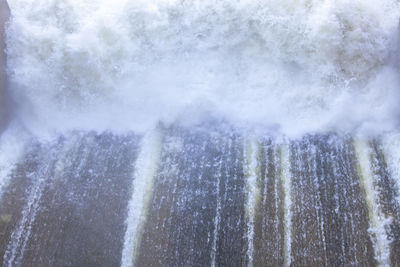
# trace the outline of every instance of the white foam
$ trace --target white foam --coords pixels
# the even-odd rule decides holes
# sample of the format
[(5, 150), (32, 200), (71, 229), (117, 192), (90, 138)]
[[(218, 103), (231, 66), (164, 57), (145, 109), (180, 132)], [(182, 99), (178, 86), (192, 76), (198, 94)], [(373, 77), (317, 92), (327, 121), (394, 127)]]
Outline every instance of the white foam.
[(399, 109), (392, 99), (398, 99), (398, 76), (391, 59), (400, 11), (399, 5), (395, 0), (347, 1), (293, 1), (289, 0), (247, 1), (222, 1), (202, 0), (178, 1), (168, 0), (130, 1), (124, 0), (104, 1), (9, 0), (12, 18), (8, 33), (8, 71), (11, 78), (13, 95), (19, 106), (19, 114), (32, 132), (83, 129), (145, 130), (151, 128), (159, 121), (202, 120), (211, 116), (223, 117), (239, 125), (266, 128), (292, 135), (306, 132), (337, 129), (348, 131), (359, 129), (379, 131), (393, 128), (397, 119), (394, 115)]

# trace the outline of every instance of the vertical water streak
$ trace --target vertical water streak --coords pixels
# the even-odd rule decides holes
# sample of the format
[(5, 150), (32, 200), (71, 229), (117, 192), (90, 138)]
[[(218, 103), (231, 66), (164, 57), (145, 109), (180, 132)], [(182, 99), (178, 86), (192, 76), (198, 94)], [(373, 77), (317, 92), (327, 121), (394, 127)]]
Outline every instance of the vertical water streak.
[[(222, 203), (220, 195), (221, 180), (222, 170), (222, 163), (220, 162), (221, 163), (217, 165), (218, 169), (216, 173), (217, 178), (216, 185), (216, 202), (217, 200), (216, 212), (214, 220), (214, 228), (211, 254), (211, 266), (213, 267), (217, 266), (217, 244), (219, 239), (219, 235), (221, 219), (221, 212), (222, 206), (221, 208)], [(232, 140), (230, 139), (227, 141), (229, 142), (227, 151), (228, 155), (228, 158), (230, 158), (231, 151), (230, 149), (232, 146)], [(219, 160), (222, 161), (222, 158)]]
[[(116, 266), (120, 265), (122, 246), (126, 227), (124, 223), (126, 218), (128, 202), (131, 195), (129, 188), (132, 182), (133, 164), (137, 150), (137, 138), (133, 135), (115, 135), (109, 132), (103, 133), (85, 133), (77, 132), (63, 136), (64, 144), (62, 149), (57, 154), (58, 159), (51, 169), (52, 179), (47, 181), (40, 198), (40, 204), (31, 227), (31, 234), (26, 244), (26, 250), (21, 261), (17, 261), (23, 266), (96, 266), (100, 265), (111, 266)], [(2, 237), (8, 239), (10, 229), (16, 228), (20, 211), (24, 209), (25, 201), (20, 201), (21, 197), (15, 198), (7, 192), (0, 213), (8, 215), (9, 221), (0, 223), (1, 231), (6, 235)], [(22, 188), (29, 192), (29, 186), (20, 177), (26, 173), (30, 173), (26, 163), (18, 163), (18, 171), (23, 174), (14, 174), (13, 179), (9, 191)], [(50, 147), (42, 152), (35, 152), (35, 156), (46, 153), (54, 148)], [(32, 172), (36, 173), (37, 167)]]
[(387, 159), (387, 153), (385, 156), (385, 151), (383, 147), (381, 139), (373, 139), (370, 143), (372, 153), (371, 158), (372, 168), (375, 184), (375, 189), (377, 192), (377, 199), (382, 212), (386, 218), (390, 218), (390, 223), (389, 221), (385, 228), (390, 242), (390, 258), (392, 266), (398, 266), (400, 263), (400, 204), (397, 200), (399, 197), (399, 193), (395, 178), (391, 172), (391, 168), (388, 166)]
[(374, 265), (373, 251), (368, 232), (368, 215), (357, 172), (357, 164), (354, 154), (352, 144), (347, 137), (332, 135), (317, 135), (313, 136), (306, 136), (298, 140), (292, 141), (290, 153), (291, 167), (293, 212), (292, 223), (292, 259), (298, 266), (331, 266), (354, 265)]
[(236, 133), (232, 129), (222, 132), (221, 163), (221, 171), (219, 177), (220, 181), (219, 200), (221, 203), (220, 225), (218, 231), (217, 254), (217, 259), (216, 263), (218, 266), (247, 265), (249, 260), (246, 255), (248, 243), (246, 232), (246, 217), (245, 213), (246, 191), (245, 189), (246, 183), (243, 164), (244, 160), (244, 156), (243, 139)]
[(285, 232), (284, 239), (284, 266), (291, 266), (291, 245), (292, 239), (291, 240), (292, 231), (291, 233), (292, 227), (292, 210), (291, 212), (292, 206), (291, 180), (290, 167), (290, 154), (289, 156), (290, 151), (288, 145), (284, 143), (280, 145), (279, 149), (280, 159), (280, 177), (283, 185), (284, 191), (283, 189), (284, 195), (284, 234)]
[(60, 144), (55, 145), (51, 145), (50, 148), (37, 145), (32, 154), (34, 158), (36, 153), (38, 157), (36, 164), (38, 164), (38, 168), (34, 172), (30, 174), (29, 178), (32, 179), (33, 184), (29, 191), (26, 205), (22, 211), (22, 216), (12, 233), (10, 239), (3, 257), (3, 266), (9, 266), (20, 265), (24, 255), (27, 243), (31, 235), (32, 228), (36, 218), (40, 205), (42, 194), (48, 182), (54, 174), (54, 167), (57, 161), (59, 155)]
[[(210, 264), (212, 251), (214, 219), (215, 217), (217, 196), (215, 194), (216, 189), (215, 185), (220, 174), (221, 155), (218, 151), (220, 147), (218, 136), (212, 138), (207, 131), (193, 132), (176, 127), (170, 127), (166, 132), (161, 152), (161, 161), (159, 170), (157, 171), (154, 191), (141, 244), (139, 257), (136, 262), (141, 266), (164, 265), (173, 266)], [(216, 242), (218, 247), (219, 237)]]
[[(324, 219), (323, 213), (325, 212), (323, 202), (323, 197), (321, 193), (323, 185), (329, 178), (324, 176), (327, 174), (324, 172), (320, 172), (320, 168), (317, 163), (327, 163), (327, 157), (330, 157), (330, 153), (324, 150), (322, 145), (318, 146), (314, 147), (309, 151), (310, 157), (310, 166), (313, 183), (315, 188), (318, 193), (316, 196), (315, 201), (317, 223), (319, 227), (318, 231), (318, 235), (323, 247), (322, 253), (323, 254), (319, 256), (323, 259), (323, 262), (328, 262), (327, 257), (327, 242), (325, 234), (326, 232), (325, 217)], [(339, 202), (338, 193), (338, 188), (337, 183), (335, 183), (332, 192), (333, 190), (334, 198), (333, 196), (334, 202), (335, 212), (337, 213), (340, 206), (338, 202)], [(331, 158), (332, 162), (333, 161), (337, 160)]]
[(133, 266), (136, 255), (137, 248), (140, 243), (140, 233), (146, 218), (149, 201), (151, 200), (155, 174), (158, 166), (161, 150), (162, 136), (160, 130), (155, 130), (145, 135), (141, 144), (141, 148), (137, 159), (135, 171), (133, 176), (132, 191), (132, 196), (128, 206), (128, 216), (126, 221), (127, 227), (125, 235), (121, 261), (121, 266), (126, 267)]
[(281, 165), (280, 144), (276, 144), (272, 138), (269, 137), (260, 139), (260, 151), (258, 160), (259, 164), (259, 176), (257, 180), (257, 184), (260, 193), (259, 195), (260, 199), (257, 203), (255, 217), (254, 221), (255, 225), (253, 263), (254, 266), (283, 266), (285, 261), (285, 205), (284, 201), (285, 195), (283, 185), (286, 179), (282, 179), (282, 173), (283, 169)]
[(378, 200), (377, 192), (375, 189), (374, 175), (372, 170), (371, 155), (371, 149), (368, 141), (361, 139), (356, 139), (354, 142), (356, 152), (359, 163), (359, 170), (361, 182), (365, 195), (366, 202), (368, 207), (369, 220), (370, 224), (369, 232), (373, 243), (375, 258), (380, 266), (390, 266), (390, 243), (385, 228), (390, 220), (383, 215)]
[(259, 174), (259, 170), (258, 157), (260, 152), (259, 149), (259, 144), (255, 139), (251, 139), (246, 141), (245, 145), (245, 149), (246, 161), (245, 161), (247, 197), (246, 206), (246, 213), (248, 222), (247, 229), (248, 248), (247, 252), (248, 262), (248, 266), (253, 266), (254, 240), (254, 226), (255, 212), (257, 207), (257, 203), (259, 199), (259, 189), (257, 185), (257, 181)]
[(166, 130), (161, 155), (161, 163), (157, 172), (154, 192), (141, 242), (139, 255), (135, 263), (141, 266), (205, 266), (209, 265), (222, 266), (245, 265), (247, 248), (245, 204), (246, 200), (245, 180), (243, 158), (243, 142), (241, 137), (231, 130), (223, 131), (213, 128), (186, 129), (178, 127), (172, 127)]
[(400, 204), (400, 134), (396, 133), (397, 134), (386, 134), (388, 135), (383, 136), (382, 140), (382, 144), (384, 156), (391, 176), (395, 184), (395, 188), (394, 188), (397, 192), (397, 197), (396, 199), (399, 206)]
[[(391, 208), (392, 210), (397, 208), (397, 213), (394, 217), (394, 226), (398, 226), (392, 228), (391, 238), (392, 240), (392, 253), (391, 258), (393, 266), (400, 266), (400, 252), (396, 252), (400, 250), (400, 133), (391, 133), (390, 134), (384, 135), (381, 140), (384, 160), (387, 165), (387, 170), (389, 175), (392, 182), (391, 191), (392, 189), (394, 195), (393, 200), (397, 203), (391, 203), (392, 207)], [(399, 43), (399, 50), (400, 48), (400, 41)]]

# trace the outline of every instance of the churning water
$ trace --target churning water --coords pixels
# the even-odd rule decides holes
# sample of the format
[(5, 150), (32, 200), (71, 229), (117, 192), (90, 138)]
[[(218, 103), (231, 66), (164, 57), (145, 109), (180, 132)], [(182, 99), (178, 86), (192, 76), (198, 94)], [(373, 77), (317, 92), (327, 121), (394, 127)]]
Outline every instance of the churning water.
[(6, 30), (8, 90), (14, 105), (10, 122), (0, 139), (0, 260), (4, 266), (400, 266), (400, 55), (400, 2), (393, 0), (325, 0), (201, 0), (7, 0), (11, 14)]

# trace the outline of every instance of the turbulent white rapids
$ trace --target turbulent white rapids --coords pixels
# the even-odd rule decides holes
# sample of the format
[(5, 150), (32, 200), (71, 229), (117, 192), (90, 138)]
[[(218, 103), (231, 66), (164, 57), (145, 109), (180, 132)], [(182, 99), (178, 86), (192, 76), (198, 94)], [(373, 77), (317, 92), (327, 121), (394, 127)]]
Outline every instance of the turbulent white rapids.
[[(0, 134), (0, 262), (7, 266), (400, 266), (400, 2), (396, 0), (264, 0), (7, 0), (11, 14), (5, 28), (7, 87), (0, 94), (0, 129), (7, 128)], [(2, 113), (11, 114), (9, 120)]]
[(201, 121), (210, 116), (220, 116), (238, 125), (248, 125), (292, 135), (313, 131), (361, 129), (370, 132), (392, 129), (397, 124), (398, 110), (399, 84), (396, 66), (399, 33), (398, 24), (400, 8), (396, 0), (366, 1), (317, 1), (269, 0), (265, 1), (211, 0), (162, 0), (140, 1), (118, 0), (114, 1), (98, 0), (84, 1), (62, 0), (8, 0), (12, 14), (7, 36), (8, 71), (12, 84), (12, 94), (20, 107), (19, 115), (31, 131), (58, 131), (74, 129), (86, 129), (143, 130), (151, 128), (161, 120), (167, 123), (178, 121), (189, 123)]

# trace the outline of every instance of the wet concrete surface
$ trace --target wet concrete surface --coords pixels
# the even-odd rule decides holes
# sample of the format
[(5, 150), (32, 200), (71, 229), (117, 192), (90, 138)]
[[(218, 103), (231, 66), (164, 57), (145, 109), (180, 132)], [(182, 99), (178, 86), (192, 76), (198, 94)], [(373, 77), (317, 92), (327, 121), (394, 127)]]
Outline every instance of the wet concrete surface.
[[(291, 206), (286, 210), (284, 184), (282, 174), (281, 142), (269, 137), (257, 139), (256, 192), (254, 219), (249, 217), (248, 199), (250, 194), (246, 169), (246, 143), (244, 135), (231, 129), (186, 129), (171, 127), (163, 129), (161, 154), (152, 189), (150, 203), (146, 211), (142, 230), (136, 237), (138, 245), (134, 262), (136, 266), (246, 266), (251, 262), (256, 266), (283, 266), (290, 256), (292, 266), (377, 266), (371, 234), (367, 203), (352, 136), (316, 135), (289, 142), (289, 173)], [(127, 206), (132, 193), (132, 184), (137, 156), (140, 150), (140, 138), (134, 135), (117, 135), (109, 133), (74, 133), (49, 142), (32, 141), (25, 150), (25, 155), (11, 174), (11, 178), (0, 203), (0, 254), (4, 266), (120, 266), (126, 228)], [(389, 173), (379, 140), (373, 140), (368, 144), (371, 149), (370, 159), (373, 176), (373, 186), (383, 213), (390, 220), (385, 229), (390, 241), (390, 261), (392, 266), (399, 266), (400, 245), (399, 206), (393, 180)], [(290, 229), (286, 229), (285, 215), (291, 213)], [(285, 240), (290, 240), (290, 255), (285, 255)], [(249, 218), (254, 224), (254, 228), (249, 227)]]

